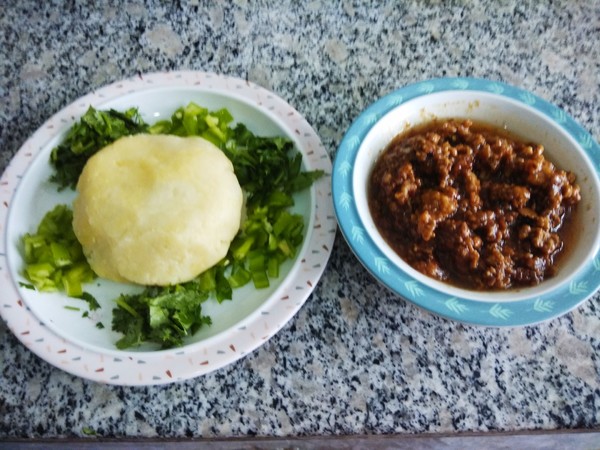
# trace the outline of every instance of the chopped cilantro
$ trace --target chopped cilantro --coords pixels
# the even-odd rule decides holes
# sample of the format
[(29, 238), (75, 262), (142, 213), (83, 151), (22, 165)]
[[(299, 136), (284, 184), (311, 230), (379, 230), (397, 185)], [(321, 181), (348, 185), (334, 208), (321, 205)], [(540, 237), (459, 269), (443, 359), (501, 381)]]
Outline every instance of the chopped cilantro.
[(87, 302), (90, 310), (92, 311), (96, 310), (100, 308), (100, 304), (98, 302), (91, 294), (87, 292), (83, 292), (79, 298)]
[(125, 335), (117, 342), (117, 348), (122, 349), (138, 345), (146, 341), (158, 343), (164, 348), (182, 346), (184, 337), (193, 335), (202, 325), (211, 325), (211, 318), (202, 315), (201, 303), (208, 299), (208, 294), (201, 289), (197, 281), (193, 281), (183, 285), (167, 287), (147, 287), (141, 294), (121, 295), (117, 300), (117, 307), (113, 311), (112, 329)]
[(148, 128), (135, 108), (131, 108), (123, 112), (113, 110), (101, 111), (90, 107), (77, 123), (70, 128), (63, 142), (52, 150), (50, 160), (55, 170), (51, 180), (59, 185), (59, 190), (70, 186), (74, 188), (86, 162), (91, 156), (104, 147), (121, 137), (143, 132)]

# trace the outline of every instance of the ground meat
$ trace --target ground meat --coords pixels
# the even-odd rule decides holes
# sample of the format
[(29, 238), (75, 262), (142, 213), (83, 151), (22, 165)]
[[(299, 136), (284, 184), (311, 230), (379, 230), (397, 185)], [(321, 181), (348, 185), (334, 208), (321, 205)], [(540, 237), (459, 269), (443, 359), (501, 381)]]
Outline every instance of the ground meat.
[(521, 142), (501, 130), (467, 120), (448, 120), (433, 122), (397, 136), (379, 158), (369, 180), (369, 205), (376, 225), (386, 240), (402, 258), (419, 271), (434, 278), (474, 289), (506, 289), (511, 287), (535, 285), (556, 273), (557, 259), (564, 246), (564, 227), (580, 200), (580, 191), (573, 174), (559, 169), (544, 157), (542, 145)]

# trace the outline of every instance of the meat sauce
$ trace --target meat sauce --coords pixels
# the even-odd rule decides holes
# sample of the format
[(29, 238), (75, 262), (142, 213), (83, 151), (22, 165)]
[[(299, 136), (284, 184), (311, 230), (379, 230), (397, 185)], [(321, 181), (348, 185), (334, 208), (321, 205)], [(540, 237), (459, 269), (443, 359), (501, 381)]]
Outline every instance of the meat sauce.
[(377, 160), (369, 180), (368, 202), (375, 224), (386, 241), (406, 262), (425, 275), (463, 287), (480, 290), (496, 290), (535, 285), (556, 274), (558, 257), (563, 251), (566, 225), (581, 198), (575, 175), (558, 168), (544, 157), (542, 145), (524, 142), (497, 128), (467, 120), (432, 121), (396, 136)]

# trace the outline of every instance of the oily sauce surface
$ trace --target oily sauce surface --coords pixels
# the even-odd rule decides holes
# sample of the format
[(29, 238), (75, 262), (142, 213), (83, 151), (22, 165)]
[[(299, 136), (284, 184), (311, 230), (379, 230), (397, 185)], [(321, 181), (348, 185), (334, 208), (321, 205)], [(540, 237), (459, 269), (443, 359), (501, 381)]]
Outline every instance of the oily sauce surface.
[(431, 122), (403, 133), (394, 138), (378, 159), (369, 179), (368, 200), (372, 216), (381, 234), (398, 254), (413, 267), (428, 276), (466, 288), (495, 290), (535, 285), (556, 273), (558, 256), (563, 252), (565, 226), (581, 198), (574, 174), (559, 169), (544, 157), (542, 145), (520, 141), (500, 129), (467, 120), (446, 120)]

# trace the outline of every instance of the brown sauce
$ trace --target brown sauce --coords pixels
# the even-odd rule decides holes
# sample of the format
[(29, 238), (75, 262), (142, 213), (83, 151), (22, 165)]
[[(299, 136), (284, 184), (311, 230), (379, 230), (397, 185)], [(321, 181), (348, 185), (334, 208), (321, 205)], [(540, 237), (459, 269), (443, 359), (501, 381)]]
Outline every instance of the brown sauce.
[(572, 173), (557, 168), (543, 156), (544, 146), (523, 141), (498, 128), (468, 120), (433, 121), (396, 136), (380, 156), (369, 178), (368, 201), (375, 224), (386, 241), (408, 264), (428, 276), (466, 288), (496, 290), (535, 285), (556, 274), (559, 257), (568, 241), (569, 222), (580, 199), (580, 190)]

